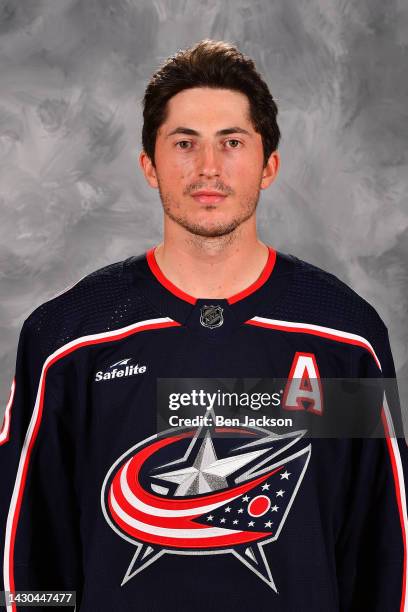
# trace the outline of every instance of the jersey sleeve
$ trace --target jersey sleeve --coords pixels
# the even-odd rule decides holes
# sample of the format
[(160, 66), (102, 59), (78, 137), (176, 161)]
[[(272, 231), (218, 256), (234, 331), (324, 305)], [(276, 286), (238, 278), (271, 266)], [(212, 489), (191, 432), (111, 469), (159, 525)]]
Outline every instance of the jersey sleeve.
[[(0, 444), (0, 469), (1, 477), (0, 518), (3, 568), (2, 579), (4, 591), (79, 591), (81, 583), (81, 562), (78, 506), (75, 486), (73, 450), (70, 443), (69, 408), (53, 389), (51, 372), (52, 356), (46, 358), (41, 348), (41, 338), (34, 321), (29, 317), (22, 326), (18, 343), (15, 371), (10, 397), (3, 422)], [(6, 612), (17, 612), (33, 609), (19, 604), (9, 604)], [(60, 607), (46, 607), (47, 611), (61, 609)]]
[(380, 430), (375, 438), (359, 439), (350, 441), (352, 449), (349, 471), (347, 509), (337, 542), (338, 582), (341, 610), (378, 612), (387, 611), (408, 612), (407, 583), (407, 521), (406, 478), (408, 463), (408, 450), (403, 430), (403, 421), (393, 358), (387, 329), (380, 319), (376, 334), (371, 340), (372, 351), (366, 353), (360, 364), (359, 377), (382, 378), (383, 389)]

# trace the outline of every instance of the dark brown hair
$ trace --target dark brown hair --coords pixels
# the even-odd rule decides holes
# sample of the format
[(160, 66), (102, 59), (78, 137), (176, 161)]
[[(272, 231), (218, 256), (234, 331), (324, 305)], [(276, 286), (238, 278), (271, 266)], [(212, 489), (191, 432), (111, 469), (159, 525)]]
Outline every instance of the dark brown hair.
[(258, 72), (252, 59), (244, 55), (235, 47), (227, 42), (204, 39), (187, 49), (181, 50), (166, 60), (152, 76), (146, 88), (143, 101), (142, 147), (155, 166), (154, 156), (157, 133), (160, 126), (165, 122), (167, 114), (167, 102), (173, 96), (183, 90), (195, 87), (203, 87), (224, 88), (241, 92), (248, 97), (250, 109), (250, 118), (255, 130), (261, 134), (263, 145), (265, 166), (270, 155), (278, 146), (280, 138), (280, 131), (276, 120), (278, 109), (267, 85)]

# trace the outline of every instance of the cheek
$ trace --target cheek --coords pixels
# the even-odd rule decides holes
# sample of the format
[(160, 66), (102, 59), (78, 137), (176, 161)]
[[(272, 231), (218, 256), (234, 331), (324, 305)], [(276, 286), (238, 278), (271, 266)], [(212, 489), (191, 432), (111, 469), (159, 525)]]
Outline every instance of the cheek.
[(259, 182), (260, 168), (252, 159), (244, 158), (239, 159), (237, 158), (234, 159), (228, 159), (224, 165), (224, 172), (226, 179), (230, 178), (234, 181), (236, 188), (241, 191), (247, 191), (253, 189), (253, 185)]
[(174, 167), (174, 172), (178, 173), (179, 177), (188, 177), (193, 175), (196, 171), (196, 165), (192, 157), (187, 156), (182, 159), (175, 160), (173, 165)]
[(175, 186), (180, 182), (185, 183), (186, 180), (190, 180), (195, 174), (195, 165), (191, 159), (187, 159), (181, 160), (176, 159), (166, 163), (163, 166), (163, 172), (162, 174), (163, 178), (166, 182)]

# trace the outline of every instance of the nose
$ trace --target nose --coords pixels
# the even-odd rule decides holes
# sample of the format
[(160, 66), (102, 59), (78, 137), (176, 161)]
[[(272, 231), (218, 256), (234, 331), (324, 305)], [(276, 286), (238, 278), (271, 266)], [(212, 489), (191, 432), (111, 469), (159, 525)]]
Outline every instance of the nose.
[(221, 160), (220, 153), (216, 150), (216, 146), (211, 144), (207, 144), (202, 146), (200, 155), (198, 160), (199, 168), (199, 175), (208, 177), (215, 176), (219, 176), (221, 172), (221, 166), (220, 168)]

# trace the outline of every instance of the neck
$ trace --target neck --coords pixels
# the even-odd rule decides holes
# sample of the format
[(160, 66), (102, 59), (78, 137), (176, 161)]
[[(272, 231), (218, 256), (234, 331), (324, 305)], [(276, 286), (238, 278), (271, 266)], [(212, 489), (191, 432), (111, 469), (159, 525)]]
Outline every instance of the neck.
[(227, 298), (245, 289), (257, 280), (266, 264), (269, 253), (267, 245), (260, 241), (254, 232), (252, 236), (239, 237), (230, 235), (212, 238), (197, 236), (190, 233), (182, 239), (171, 239), (167, 235), (155, 250), (155, 259), (162, 273), (175, 285), (183, 291), (196, 298)]

